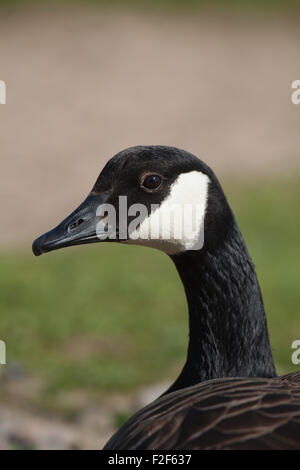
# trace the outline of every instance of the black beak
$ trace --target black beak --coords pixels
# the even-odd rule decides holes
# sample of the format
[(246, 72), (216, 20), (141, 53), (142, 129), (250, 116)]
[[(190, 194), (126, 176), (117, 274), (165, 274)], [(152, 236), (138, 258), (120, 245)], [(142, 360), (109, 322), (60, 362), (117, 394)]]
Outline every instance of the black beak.
[(96, 213), (99, 206), (107, 201), (109, 195), (108, 193), (96, 194), (90, 193), (81, 205), (56, 227), (50, 231), (44, 234), (35, 240), (32, 246), (33, 253), (37, 256), (50, 251), (69, 246), (83, 244), (99, 242), (101, 239), (97, 230), (97, 225), (100, 220)]

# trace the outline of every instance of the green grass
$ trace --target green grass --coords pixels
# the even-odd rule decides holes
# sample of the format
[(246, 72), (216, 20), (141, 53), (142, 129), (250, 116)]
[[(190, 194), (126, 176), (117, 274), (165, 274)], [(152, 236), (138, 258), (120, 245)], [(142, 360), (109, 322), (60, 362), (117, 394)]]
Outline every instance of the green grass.
[[(187, 344), (187, 311), (183, 290), (174, 267), (168, 257), (154, 250), (113, 244), (104, 244), (70, 248), (35, 258), (29, 250), (0, 253), (1, 270), (0, 287), (0, 339), (6, 340), (8, 364), (16, 361), (22, 364), (28, 373), (37, 374), (43, 378), (46, 390), (52, 394), (63, 389), (83, 389), (100, 392), (128, 390), (142, 384), (175, 377), (184, 362)], [(224, 186), (256, 266), (264, 297), (274, 355), (280, 373), (298, 370), (291, 362), (291, 344), (294, 339), (300, 339), (299, 238), (300, 227), (299, 210), (300, 197), (299, 178), (280, 182), (262, 183), (256, 187), (231, 185), (227, 182)]]
[(101, 6), (106, 5), (125, 8), (123, 7), (143, 8), (151, 10), (183, 11), (196, 10), (200, 10), (204, 7), (214, 10), (229, 11), (264, 12), (267, 14), (275, 12), (284, 13), (292, 13), (299, 12), (299, 2), (296, 0), (265, 0), (87, 0), (57, 0), (53, 1), (47, 0), (0, 0), (0, 6), (8, 7), (40, 6), (50, 4), (54, 6), (63, 4), (71, 7), (74, 5), (84, 5), (88, 4)]

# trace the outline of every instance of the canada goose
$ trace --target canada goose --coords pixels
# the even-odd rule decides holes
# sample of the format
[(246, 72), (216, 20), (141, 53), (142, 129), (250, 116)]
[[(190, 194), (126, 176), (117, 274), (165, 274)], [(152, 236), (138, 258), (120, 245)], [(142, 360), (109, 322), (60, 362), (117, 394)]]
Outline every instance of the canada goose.
[[(89, 195), (77, 209), (55, 228), (35, 240), (32, 251), (37, 255), (66, 246), (105, 241), (140, 244), (162, 250), (173, 260), (184, 285), (189, 309), (189, 343), (186, 362), (180, 375), (165, 394), (133, 416), (108, 442), (105, 449), (195, 449), (218, 448), (300, 448), (300, 372), (277, 378), (273, 361), (262, 298), (254, 267), (231, 209), (216, 176), (208, 166), (192, 154), (175, 148), (162, 146), (139, 146), (127, 149), (117, 154), (106, 164)], [(176, 223), (188, 226), (191, 222), (190, 218), (173, 219), (168, 231), (161, 230), (162, 221), (166, 219), (174, 205), (185, 208), (189, 203), (192, 207), (194, 229), (175, 237)], [(136, 208), (138, 204), (147, 208), (147, 213), (130, 229), (136, 212), (125, 212), (125, 233), (124, 228), (124, 212), (121, 219), (120, 201), (122, 196), (127, 196), (127, 207)], [(117, 222), (113, 224), (108, 218), (108, 203), (114, 208)], [(143, 236), (148, 234), (151, 226), (151, 237)]]

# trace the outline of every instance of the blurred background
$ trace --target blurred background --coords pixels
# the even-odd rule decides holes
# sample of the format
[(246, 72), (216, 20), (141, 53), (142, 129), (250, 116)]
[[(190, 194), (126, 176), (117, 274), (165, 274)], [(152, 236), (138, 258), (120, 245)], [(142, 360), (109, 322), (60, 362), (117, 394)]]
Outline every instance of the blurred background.
[(300, 167), (300, 107), (291, 103), (291, 82), (300, 78), (299, 44), (300, 40), (300, 11), (294, 2), (214, 0), (210, 2), (176, 0), (100, 2), (10, 2), (0, 1), (0, 79), (7, 83), (7, 105), (0, 105), (1, 208), (0, 257), (0, 339), (7, 343), (7, 364), (0, 366), (0, 449), (22, 449), (99, 448), (131, 413), (156, 397), (176, 378), (184, 363), (187, 345), (187, 309), (183, 289), (171, 261), (164, 255), (151, 249), (110, 245), (74, 247), (36, 258), (31, 253), (31, 242), (70, 213), (90, 190), (105, 162), (122, 148), (140, 144), (166, 144), (186, 149), (206, 161), (216, 172), (230, 201), (256, 266), (263, 293), (277, 370), (280, 374), (300, 369), (291, 362), (291, 341), (300, 338), (299, 239)]

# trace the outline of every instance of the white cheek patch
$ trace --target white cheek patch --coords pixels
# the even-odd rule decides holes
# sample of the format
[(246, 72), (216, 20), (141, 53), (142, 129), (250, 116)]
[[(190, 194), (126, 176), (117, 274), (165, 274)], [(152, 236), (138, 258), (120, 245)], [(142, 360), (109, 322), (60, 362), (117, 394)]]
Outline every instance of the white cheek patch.
[(208, 176), (198, 171), (192, 171), (192, 172), (180, 174), (171, 187), (170, 193), (162, 203), (158, 206), (154, 206), (150, 215), (144, 219), (140, 225), (132, 230), (129, 229), (129, 238), (128, 243), (147, 246), (159, 249), (169, 254), (174, 254), (189, 250), (198, 250), (203, 247), (204, 239), (204, 220), (207, 203), (209, 180)]

